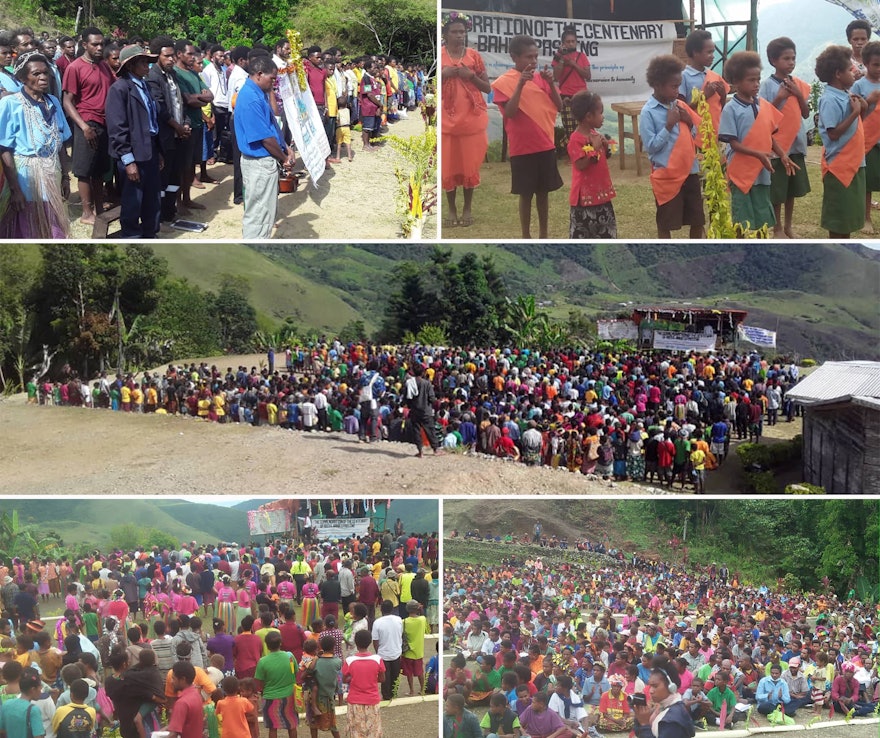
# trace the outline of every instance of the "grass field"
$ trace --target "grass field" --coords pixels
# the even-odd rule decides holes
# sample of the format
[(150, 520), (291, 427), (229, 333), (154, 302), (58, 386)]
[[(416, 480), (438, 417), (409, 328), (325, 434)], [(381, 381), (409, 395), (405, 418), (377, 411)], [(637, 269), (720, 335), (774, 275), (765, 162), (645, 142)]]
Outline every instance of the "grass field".
[[(517, 207), (517, 197), (510, 194), (510, 163), (490, 162), (484, 164), (481, 170), (481, 184), (475, 193), (473, 210), (474, 224), (467, 228), (442, 226), (442, 238), (463, 239), (521, 239)], [(610, 161), (612, 179), (617, 195), (613, 202), (616, 215), (619, 239), (656, 239), (655, 204), (649, 180), (650, 167), (646, 156), (642, 155), (642, 176), (637, 176), (634, 157), (628, 153), (624, 172), (619, 169), (619, 161)], [(794, 214), (794, 231), (797, 237), (805, 239), (827, 238), (829, 234), (820, 227), (822, 195), (821, 173), (819, 167), (820, 147), (810, 147), (807, 154), (808, 170), (813, 191), (796, 202)], [(569, 203), (570, 165), (567, 158), (560, 158), (558, 164), (565, 186), (550, 195), (550, 209), (549, 238), (559, 240), (569, 237)], [(537, 216), (533, 208), (532, 223), (532, 236), (537, 238)], [(672, 235), (676, 239), (688, 237), (686, 228)]]

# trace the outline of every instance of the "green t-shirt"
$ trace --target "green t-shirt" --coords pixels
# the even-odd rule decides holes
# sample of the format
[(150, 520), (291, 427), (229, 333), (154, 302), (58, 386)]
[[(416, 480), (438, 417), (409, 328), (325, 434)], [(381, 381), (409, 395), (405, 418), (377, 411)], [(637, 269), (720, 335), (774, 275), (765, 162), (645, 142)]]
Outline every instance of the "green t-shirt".
[(480, 727), (496, 734), (502, 732), (512, 731), (515, 728), (522, 728), (517, 714), (508, 708), (506, 708), (504, 713), (499, 716), (494, 716), (491, 712), (487, 712), (483, 717), (480, 723)]
[(487, 673), (480, 670), (473, 680), (473, 688), (475, 691), (486, 692), (500, 689), (501, 685), (501, 675), (494, 669)]
[[(182, 95), (193, 94), (199, 94), (207, 88), (198, 75), (188, 70), (183, 70), (178, 65), (175, 69), (176, 74), (181, 90)], [(202, 128), (203, 123), (202, 119), (201, 108), (197, 108), (188, 106), (184, 102), (184, 109), (193, 130)]]
[(408, 650), (403, 653), (403, 658), (414, 659), (424, 659), (424, 646), (425, 634), (427, 630), (427, 619), (423, 616), (414, 617), (410, 616), (403, 620), (403, 625), (409, 646)]
[(274, 651), (261, 658), (256, 666), (255, 678), (263, 683), (263, 698), (268, 699), (276, 699), (290, 697), (294, 691), (297, 664), (296, 660), (291, 653), (284, 651)]
[(98, 623), (98, 615), (94, 612), (84, 612), (82, 616), (85, 626), (85, 634), (88, 636), (99, 636)]
[(37, 394), (37, 386), (33, 381), (29, 381), (26, 385), (27, 397), (31, 399), (35, 398)]
[(730, 715), (737, 702), (735, 693), (728, 687), (722, 694), (717, 687), (713, 687), (708, 693), (706, 697), (716, 712), (720, 712), (722, 704), (726, 702), (728, 707), (727, 712)]
[(315, 667), (315, 677), (318, 689), (317, 695), (317, 699), (334, 700), (337, 686), (337, 676), (340, 672), (342, 667), (342, 662), (340, 658), (336, 657), (327, 657), (321, 656), (316, 660)]

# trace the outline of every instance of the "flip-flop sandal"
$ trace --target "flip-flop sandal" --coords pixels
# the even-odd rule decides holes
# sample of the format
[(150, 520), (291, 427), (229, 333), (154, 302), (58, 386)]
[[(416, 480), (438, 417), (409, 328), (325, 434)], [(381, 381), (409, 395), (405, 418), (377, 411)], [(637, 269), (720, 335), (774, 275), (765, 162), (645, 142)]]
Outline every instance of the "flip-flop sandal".
[(473, 216), (469, 216), (460, 219), (458, 224), (462, 227), (469, 227), (473, 225), (474, 221)]
[(445, 228), (454, 228), (459, 226), (461, 222), (457, 219), (453, 219), (449, 218), (443, 220), (442, 226)]
[(871, 200), (871, 208), (875, 210), (880, 210), (880, 202)]

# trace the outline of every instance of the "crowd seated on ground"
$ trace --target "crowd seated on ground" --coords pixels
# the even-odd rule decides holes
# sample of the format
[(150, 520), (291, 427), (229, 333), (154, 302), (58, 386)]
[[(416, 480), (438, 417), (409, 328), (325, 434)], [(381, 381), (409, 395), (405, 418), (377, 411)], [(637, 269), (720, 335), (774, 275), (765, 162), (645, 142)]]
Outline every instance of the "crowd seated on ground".
[(676, 688), (696, 728), (741, 722), (751, 725), (780, 724), (800, 712), (813, 716), (866, 716), (876, 711), (880, 702), (877, 631), (878, 605), (839, 597), (826, 586), (823, 591), (787, 592), (782, 581), (747, 584), (724, 563), (703, 565), (669, 562), (607, 548), (601, 555), (594, 543), (581, 538), (568, 550), (536, 556), (532, 547), (517, 552), (518, 545), (541, 545), (547, 539), (538, 520), (533, 535), (484, 536), (474, 532), (466, 539), (509, 544), (499, 565), (447, 563), (444, 573), (444, 649), (453, 655), (444, 684), (446, 696), (461, 695), (468, 707), (488, 708), (499, 693), (519, 719), (541, 691), (549, 697), (547, 709), (557, 710), (572, 734), (627, 731), (632, 727), (631, 696), (642, 695), (652, 704), (652, 674), (667, 668), (677, 678)]

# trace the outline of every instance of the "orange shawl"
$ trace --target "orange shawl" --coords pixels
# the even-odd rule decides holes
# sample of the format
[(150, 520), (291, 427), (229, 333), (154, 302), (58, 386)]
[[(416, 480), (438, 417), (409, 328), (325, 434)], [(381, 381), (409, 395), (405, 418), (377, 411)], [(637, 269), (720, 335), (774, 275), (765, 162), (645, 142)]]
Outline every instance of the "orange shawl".
[[(769, 152), (772, 147), (773, 136), (778, 126), (782, 113), (770, 103), (762, 99), (758, 100), (759, 110), (757, 118), (742, 142), (744, 146), (755, 150)], [(764, 166), (758, 158), (737, 152), (730, 158), (727, 170), (729, 180), (747, 195)]]
[[(523, 87), (520, 95), (519, 112), (529, 116), (546, 134), (550, 140), (554, 141), (555, 123), (558, 114), (558, 110), (553, 102), (543, 90), (529, 80)], [(521, 74), (518, 70), (511, 69), (492, 83), (492, 88), (500, 92), (509, 98), (514, 94)]]
[[(683, 122), (679, 122), (679, 134), (671, 152), (667, 166), (654, 169), (650, 176), (651, 185), (658, 205), (662, 205), (670, 201), (678, 194), (684, 182), (690, 174), (696, 154), (695, 142), (687, 125)], [(684, 110), (690, 113), (688, 106), (681, 100), (674, 101)]]

